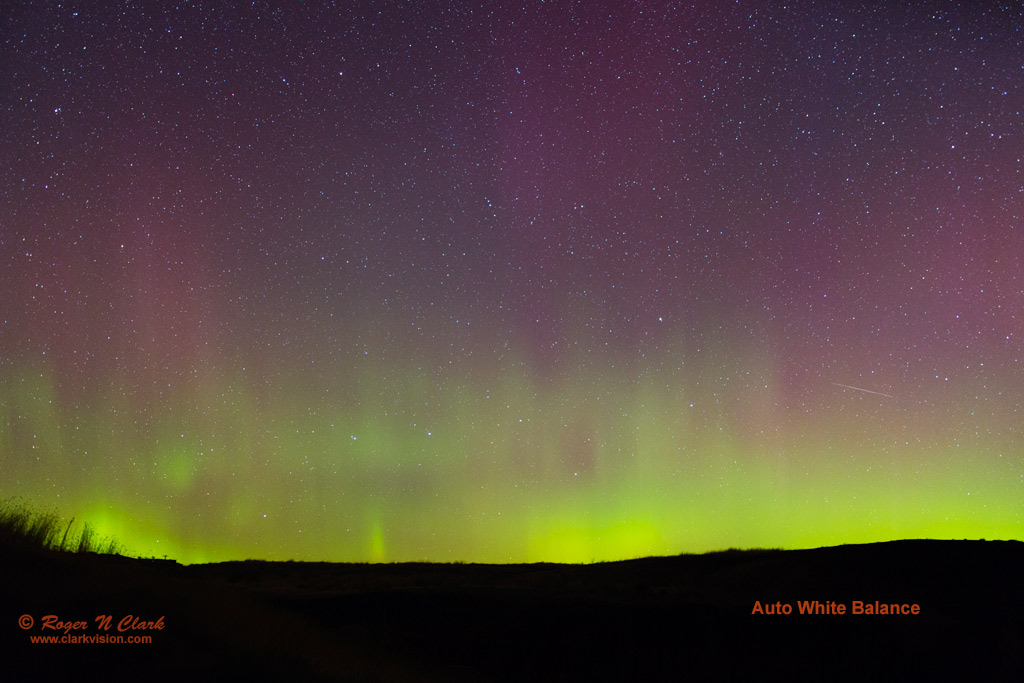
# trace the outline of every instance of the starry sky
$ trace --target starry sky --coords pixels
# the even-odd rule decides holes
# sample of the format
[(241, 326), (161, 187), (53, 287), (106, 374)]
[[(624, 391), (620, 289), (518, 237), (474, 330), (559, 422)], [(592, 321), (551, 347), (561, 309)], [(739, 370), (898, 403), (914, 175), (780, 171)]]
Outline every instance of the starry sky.
[(1024, 14), (1018, 2), (970, 2), (494, 2), (17, 2), (0, 12), (0, 494), (90, 522), (137, 553), (194, 562), (245, 558), (350, 561), (590, 561), (737, 547), (804, 547), (908, 538), (1024, 538)]

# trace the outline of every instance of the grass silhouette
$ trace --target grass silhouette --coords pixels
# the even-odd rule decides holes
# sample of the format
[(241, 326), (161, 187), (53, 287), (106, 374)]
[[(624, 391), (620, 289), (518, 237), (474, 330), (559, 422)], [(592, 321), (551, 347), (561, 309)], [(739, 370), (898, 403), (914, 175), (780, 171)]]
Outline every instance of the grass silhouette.
[(108, 554), (117, 555), (124, 554), (124, 549), (113, 537), (100, 537), (88, 523), (84, 523), (81, 532), (73, 533), (74, 517), (65, 524), (60, 516), (55, 511), (41, 512), (24, 503), (15, 503), (9, 500), (0, 502), (0, 547), (10, 550)]

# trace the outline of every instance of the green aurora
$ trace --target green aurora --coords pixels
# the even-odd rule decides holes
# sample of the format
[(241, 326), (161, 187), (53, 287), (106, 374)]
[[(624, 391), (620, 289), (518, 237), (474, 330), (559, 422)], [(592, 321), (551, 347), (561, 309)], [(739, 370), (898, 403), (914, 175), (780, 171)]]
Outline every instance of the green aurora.
[(558, 382), (535, 382), (522, 363), (510, 361), (511, 369), (477, 381), (425, 375), (415, 366), (386, 372), (374, 369), (329, 393), (315, 383), (254, 387), (243, 371), (209, 373), (164, 399), (170, 409), (141, 409), (137, 389), (114, 382), (85, 409), (66, 404), (53, 372), (40, 365), (4, 381), (8, 418), (0, 438), (6, 493), (51, 503), (120, 541), (136, 554), (199, 562), (252, 558), (363, 561), (587, 562), (738, 547), (804, 547), (905, 538), (1018, 538), (1021, 530), (1021, 470), (1012, 457), (1015, 435), (1009, 424), (1003, 438), (988, 434), (962, 440), (949, 425), (956, 423), (933, 404), (836, 388), (831, 401), (790, 418), (765, 367), (755, 371), (760, 391), (713, 385), (680, 369), (640, 381), (572, 369)]
[(742, 547), (795, 548), (909, 538), (1024, 539), (1024, 183), (1024, 30), (1019, 8), (979, 1), (939, 11), (927, 3), (740, 3), (370, 3), (203, 4), (17, 3), (0, 25), (0, 496), (87, 522), (140, 555), (198, 562), (239, 559), (353, 561), (584, 562)]

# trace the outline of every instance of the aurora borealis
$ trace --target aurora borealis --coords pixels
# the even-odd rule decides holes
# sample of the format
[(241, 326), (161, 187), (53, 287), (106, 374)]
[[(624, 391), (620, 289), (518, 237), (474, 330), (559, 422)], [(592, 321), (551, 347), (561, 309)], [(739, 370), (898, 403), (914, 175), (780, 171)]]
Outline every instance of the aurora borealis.
[(0, 497), (20, 497), (90, 522), (139, 553), (190, 562), (249, 558), (348, 561), (589, 561), (738, 547), (803, 547), (919, 537), (1024, 539), (1024, 117), (1024, 15), (1018, 3), (738, 2), (329, 3), (13, 2), (0, 9)]

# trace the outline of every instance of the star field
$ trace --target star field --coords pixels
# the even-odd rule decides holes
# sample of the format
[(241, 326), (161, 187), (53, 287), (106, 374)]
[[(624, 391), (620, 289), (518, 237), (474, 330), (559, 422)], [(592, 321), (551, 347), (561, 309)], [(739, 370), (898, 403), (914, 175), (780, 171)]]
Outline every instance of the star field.
[(91, 522), (141, 554), (199, 561), (247, 558), (373, 561), (586, 561), (748, 546), (797, 547), (908, 538), (1024, 538), (1024, 14), (1015, 3), (739, 2), (364, 3), (13, 3), (0, 13), (0, 497), (18, 496)]

